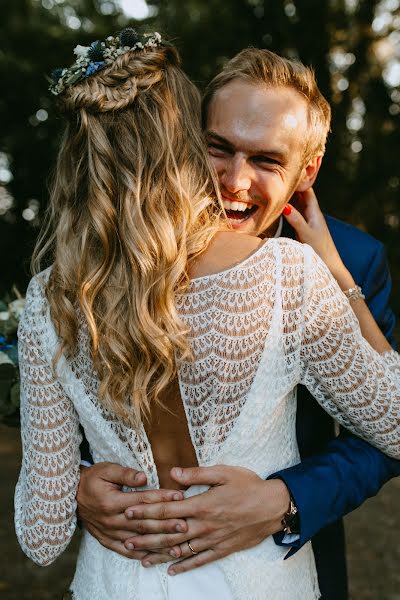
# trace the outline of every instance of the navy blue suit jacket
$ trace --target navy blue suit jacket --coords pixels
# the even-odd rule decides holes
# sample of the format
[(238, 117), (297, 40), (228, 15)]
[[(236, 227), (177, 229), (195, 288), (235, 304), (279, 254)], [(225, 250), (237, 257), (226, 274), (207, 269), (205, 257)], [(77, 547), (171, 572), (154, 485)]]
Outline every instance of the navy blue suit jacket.
[[(298, 386), (297, 434), (302, 463), (271, 476), (279, 477), (285, 481), (299, 509), (300, 521), (300, 540), (293, 545), (288, 557), (297, 551), (301, 546), (312, 538), (322, 596), (322, 600), (347, 600), (347, 584), (343, 527), (341, 518), (359, 506), (368, 498), (375, 495), (389, 479), (400, 474), (400, 462), (390, 458), (364, 441), (344, 431), (336, 439), (332, 420), (303, 386)], [(389, 306), (391, 279), (383, 245), (374, 238), (352, 226), (330, 217), (326, 217), (331, 234), (344, 263), (364, 292), (368, 306), (389, 342), (394, 346), (395, 317)], [(295, 237), (286, 222), (282, 235), (286, 237)], [(282, 534), (275, 536), (276, 543), (282, 544)]]

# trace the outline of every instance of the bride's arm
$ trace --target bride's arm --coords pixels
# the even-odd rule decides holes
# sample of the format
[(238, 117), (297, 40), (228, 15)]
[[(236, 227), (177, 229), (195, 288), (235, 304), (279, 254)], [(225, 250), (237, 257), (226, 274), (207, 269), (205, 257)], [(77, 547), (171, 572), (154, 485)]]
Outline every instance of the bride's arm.
[[(298, 241), (310, 245), (327, 266), (331, 273), (338, 283), (341, 289), (345, 291), (355, 287), (356, 283), (351, 274), (345, 266), (332, 238), (324, 216), (321, 211), (316, 197), (312, 189), (298, 195), (296, 207), (291, 205), (291, 212), (285, 216), (290, 225), (294, 228)], [(374, 319), (365, 301), (361, 299), (353, 299), (350, 304), (359, 322), (363, 336), (377, 352), (381, 353), (392, 349), (389, 343)]]
[(15, 493), (15, 524), (18, 540), (25, 554), (38, 564), (47, 566), (60, 555), (71, 540), (76, 524), (76, 491), (79, 480), (79, 468), (80, 458), (79, 445), (81, 440), (78, 417), (71, 401), (65, 394), (60, 384), (55, 377), (46, 350), (44, 310), (46, 302), (42, 285), (34, 278), (28, 288), (26, 308), (19, 328), (19, 347), (21, 382), (21, 431), (23, 454), (21, 470)]
[[(301, 353), (302, 359), (302, 381), (325, 410), (343, 425), (394, 458), (400, 458), (400, 426), (398, 420), (400, 409), (400, 356), (392, 350), (377, 326), (363, 301), (358, 301), (358, 318), (324, 263), (308, 246), (304, 246), (305, 266), (304, 278), (306, 290), (304, 309), (304, 329)], [(370, 341), (374, 344), (375, 350), (361, 334), (359, 317)]]

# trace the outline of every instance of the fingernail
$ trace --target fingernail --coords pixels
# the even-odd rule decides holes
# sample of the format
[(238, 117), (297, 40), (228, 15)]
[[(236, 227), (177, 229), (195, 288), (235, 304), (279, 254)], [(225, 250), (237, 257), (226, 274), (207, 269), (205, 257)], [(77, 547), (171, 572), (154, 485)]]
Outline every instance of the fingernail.
[(180, 468), (175, 468), (175, 475), (178, 477), (182, 477), (183, 475), (183, 470)]
[(143, 477), (143, 472), (138, 472), (137, 474), (136, 472), (134, 479), (137, 480), (142, 479)]
[(292, 212), (292, 207), (290, 205), (286, 205), (283, 210), (283, 214), (287, 216), (291, 214)]
[(171, 556), (176, 558), (177, 556), (177, 554), (175, 550), (170, 550), (169, 553)]
[(132, 519), (134, 515), (134, 514), (132, 511), (128, 511), (126, 514), (126, 516), (128, 519)]
[(151, 563), (147, 561), (146, 561), (142, 563), (143, 565), (143, 567), (147, 568), (151, 566)]
[(172, 576), (176, 575), (176, 571), (172, 569), (168, 571), (168, 573), (171, 577)]
[(129, 550), (133, 550), (134, 549), (134, 545), (131, 543), (129, 543), (128, 542), (127, 547)]
[(182, 532), (183, 530), (183, 529), (182, 525), (178, 524), (177, 524), (175, 528), (176, 531), (178, 532)]
[(181, 495), (179, 494), (174, 494), (173, 496), (173, 500), (179, 500), (181, 499)]

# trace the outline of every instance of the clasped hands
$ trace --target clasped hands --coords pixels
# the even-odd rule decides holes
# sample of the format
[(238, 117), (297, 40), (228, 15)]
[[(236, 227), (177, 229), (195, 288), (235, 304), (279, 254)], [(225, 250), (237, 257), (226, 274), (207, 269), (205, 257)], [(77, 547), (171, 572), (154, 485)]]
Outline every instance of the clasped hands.
[(211, 486), (206, 492), (185, 499), (181, 490), (153, 490), (122, 492), (122, 486), (140, 488), (146, 485), (146, 477), (144, 473), (110, 463), (99, 463), (91, 467), (82, 467), (77, 499), (79, 516), (84, 526), (103, 546), (126, 557), (138, 560), (146, 567), (170, 561), (176, 561), (167, 569), (170, 575), (181, 573), (219, 559), (235, 552), (255, 546), (267, 537), (283, 529), (281, 521), (289, 506), (290, 498), (286, 485), (279, 479), (263, 480), (254, 472), (244, 468), (223, 465), (171, 470), (171, 476), (182, 489), (195, 485)]

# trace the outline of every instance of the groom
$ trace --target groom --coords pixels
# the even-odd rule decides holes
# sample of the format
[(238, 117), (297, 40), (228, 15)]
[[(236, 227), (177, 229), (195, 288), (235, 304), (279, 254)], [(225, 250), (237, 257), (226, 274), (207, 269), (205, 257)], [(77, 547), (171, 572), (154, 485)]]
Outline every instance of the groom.
[[(365, 499), (376, 494), (386, 481), (400, 473), (400, 463), (387, 457), (367, 443), (345, 432), (336, 437), (334, 423), (302, 386), (298, 391), (297, 435), (302, 459), (300, 464), (273, 475), (266, 485), (263, 497), (252, 497), (245, 470), (222, 465), (206, 468), (174, 470), (174, 479), (183, 487), (198, 484), (211, 485), (210, 490), (192, 499), (168, 503), (162, 503), (162, 490), (157, 505), (140, 505), (139, 495), (121, 492), (120, 486), (138, 487), (144, 484), (145, 476), (109, 463), (101, 463), (90, 468), (83, 468), (77, 499), (80, 517), (86, 527), (103, 545), (132, 558), (142, 559), (147, 551), (174, 546), (176, 555), (184, 560), (174, 566), (181, 572), (259, 543), (266, 535), (274, 535), (275, 543), (287, 545), (289, 557), (312, 538), (322, 596), (323, 600), (347, 600), (347, 590), (344, 539), (341, 517), (363, 503)], [(203, 118), (210, 157), (219, 177), (221, 192), (229, 220), (237, 231), (256, 235), (297, 237), (301, 241), (306, 241), (305, 231), (318, 231), (318, 208), (314, 200), (302, 205), (304, 219), (286, 205), (299, 192), (310, 200), (310, 189), (318, 174), (330, 125), (330, 108), (318, 89), (310, 69), (264, 50), (247, 49), (232, 59), (210, 84), (205, 95)], [(390, 290), (390, 277), (382, 245), (370, 236), (333, 218), (327, 217), (328, 227), (343, 261), (362, 289), (372, 313), (388, 339), (393, 343), (394, 316), (388, 305)], [(210, 552), (192, 554), (196, 542), (186, 533), (188, 521), (190, 531), (196, 524), (198, 536), (210, 538)], [(136, 506), (142, 511), (135, 521), (129, 520), (129, 507)], [(286, 533), (282, 531), (282, 519), (286, 526)], [(178, 525), (183, 533), (175, 533)]]

